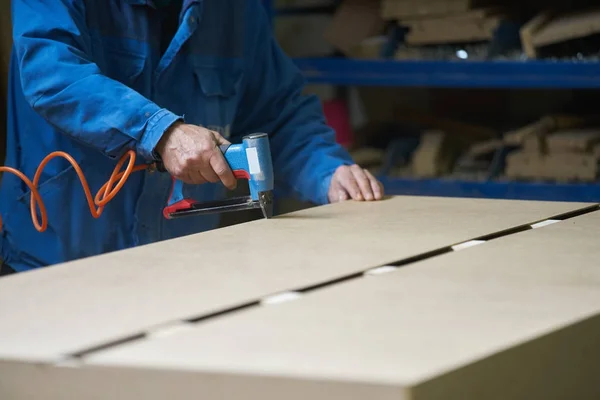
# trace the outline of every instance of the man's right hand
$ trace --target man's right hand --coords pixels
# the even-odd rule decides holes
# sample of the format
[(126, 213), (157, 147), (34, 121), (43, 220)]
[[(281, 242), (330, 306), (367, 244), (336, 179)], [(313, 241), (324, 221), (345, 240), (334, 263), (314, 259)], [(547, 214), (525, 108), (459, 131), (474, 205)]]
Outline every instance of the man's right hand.
[(198, 126), (178, 122), (171, 126), (165, 133), (157, 145), (156, 150), (160, 155), (165, 168), (173, 177), (189, 184), (201, 184), (209, 182), (214, 183), (221, 181), (226, 187), (232, 190), (236, 188), (237, 182), (219, 147), (221, 145), (230, 143), (217, 133)]

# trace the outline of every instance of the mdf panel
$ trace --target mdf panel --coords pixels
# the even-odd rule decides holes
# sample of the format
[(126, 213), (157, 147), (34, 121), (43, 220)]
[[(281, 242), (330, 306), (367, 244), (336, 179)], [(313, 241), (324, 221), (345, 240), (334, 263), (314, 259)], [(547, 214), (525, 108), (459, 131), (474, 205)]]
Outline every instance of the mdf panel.
[(22, 359), (53, 362), (63, 357), (145, 332), (182, 319), (198, 319), (215, 312), (257, 301), (262, 297), (285, 290), (314, 285), (383, 264), (396, 261), (498, 231), (587, 207), (586, 204), (466, 199), (397, 197), (378, 202), (365, 203), (349, 202), (309, 209), (268, 220), (262, 220), (64, 264), (0, 279), (0, 359)]
[[(170, 336), (136, 341), (85, 357), (81, 370), (121, 368), (137, 371), (179, 371), (183, 374), (195, 373), (206, 382), (197, 392), (185, 393), (181, 398), (223, 399), (222, 393), (239, 379), (255, 381), (248, 391), (237, 395), (236, 399), (280, 398), (293, 389), (293, 398), (340, 399), (324, 387), (315, 391), (315, 386), (324, 382), (335, 387), (336, 393), (349, 393), (357, 383), (368, 389), (356, 398), (385, 399), (393, 392), (400, 398), (425, 400), (496, 399), (600, 399), (600, 248), (597, 235), (600, 224), (599, 211), (547, 226), (496, 239), (471, 248), (418, 262), (384, 275), (359, 278), (311, 292), (291, 302), (260, 307), (199, 323), (190, 329)], [(125, 384), (123, 393), (134, 394), (132, 387)]]
[(0, 394), (3, 399), (18, 400), (122, 400), (163, 400), (167, 399), (180, 400), (217, 399), (221, 400), (244, 399), (269, 400), (305, 400), (310, 399), (321, 400), (324, 393), (327, 395), (326, 400), (363, 400), (372, 398), (378, 400), (402, 400), (407, 399), (404, 392), (393, 386), (367, 384), (359, 382), (344, 382), (344, 384), (330, 380), (300, 380), (296, 379), (264, 376), (258, 381), (255, 376), (206, 371), (200, 374), (196, 371), (134, 368), (93, 367), (77, 368), (47, 366), (21, 362), (0, 362)]

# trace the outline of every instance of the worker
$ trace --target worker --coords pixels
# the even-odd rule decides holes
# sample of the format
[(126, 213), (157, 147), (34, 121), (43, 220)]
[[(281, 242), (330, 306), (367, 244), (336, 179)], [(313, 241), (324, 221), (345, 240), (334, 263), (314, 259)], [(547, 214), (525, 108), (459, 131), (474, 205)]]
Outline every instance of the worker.
[(30, 191), (20, 178), (5, 173), (0, 187), (0, 213), (3, 219), (1, 250), (3, 274), (24, 271), (217, 228), (219, 215), (169, 220), (161, 215), (169, 194), (172, 175), (186, 182), (185, 196), (203, 201), (220, 199), (237, 183), (217, 145), (239, 141), (245, 133), (269, 132), (275, 175), (275, 191), (278, 196), (292, 195), (302, 200), (320, 204), (349, 200), (377, 200), (383, 198), (383, 186), (368, 172), (354, 164), (347, 151), (335, 142), (335, 134), (326, 124), (317, 98), (303, 94), (303, 77), (275, 41), (265, 9), (259, 0), (58, 0), (12, 0), (13, 52), (10, 66), (8, 138), (6, 164), (32, 177), (43, 158), (53, 151), (65, 151), (79, 164), (94, 194), (105, 183), (120, 158), (131, 148), (137, 155), (136, 165), (162, 161), (168, 172), (133, 172), (117, 196), (105, 207), (100, 218), (93, 218), (75, 168), (63, 158), (54, 158), (41, 173), (39, 188), (48, 219), (47, 229), (39, 233), (32, 224), (30, 212)]

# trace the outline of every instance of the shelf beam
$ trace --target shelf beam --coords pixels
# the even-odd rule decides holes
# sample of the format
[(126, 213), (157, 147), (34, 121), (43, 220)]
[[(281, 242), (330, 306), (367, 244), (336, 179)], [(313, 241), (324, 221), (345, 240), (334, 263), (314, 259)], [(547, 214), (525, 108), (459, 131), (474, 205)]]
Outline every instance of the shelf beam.
[(437, 179), (397, 179), (380, 177), (388, 195), (407, 195), (453, 197), (482, 198), (510, 199), (519, 200), (564, 201), (571, 202), (600, 202), (600, 184), (565, 184), (551, 183), (487, 181), (483, 182)]
[(600, 62), (502, 61), (455, 61), (441, 62), (419, 61), (369, 60), (354, 60), (339, 58), (298, 58), (294, 60), (310, 84), (330, 84), (346, 86), (444, 87), (465, 88), (508, 88), (567, 89), (600, 89)]

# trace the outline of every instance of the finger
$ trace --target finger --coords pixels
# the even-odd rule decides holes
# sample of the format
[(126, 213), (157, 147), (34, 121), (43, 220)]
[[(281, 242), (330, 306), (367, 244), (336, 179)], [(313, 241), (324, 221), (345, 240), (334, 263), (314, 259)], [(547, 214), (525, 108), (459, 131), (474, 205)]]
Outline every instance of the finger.
[(200, 172), (191, 170), (187, 170), (187, 171), (179, 175), (175, 176), (175, 178), (187, 184), (196, 184), (194, 185), (206, 183), (206, 180), (205, 180)]
[(217, 147), (210, 158), (210, 165), (212, 169), (219, 179), (228, 189), (232, 190), (236, 188), (237, 182), (231, 170), (224, 157), (224, 156)]
[(199, 185), (207, 182), (202, 173), (199, 169), (193, 169), (188, 172), (189, 179), (191, 180), (191, 184)]
[(207, 179), (206, 179), (202, 172), (202, 163), (194, 160), (188, 159), (181, 168), (179, 168), (176, 174), (172, 174), (173, 176), (187, 184), (202, 184), (207, 183)]
[(384, 191), (383, 186), (371, 172), (365, 169), (365, 172), (368, 177), (376, 200), (380, 200), (382, 199), (384, 195)]
[(201, 173), (203, 178), (206, 182), (215, 183), (219, 182), (220, 180), (219, 176), (217, 175), (211, 167), (206, 167), (202, 169), (201, 168), (200, 173)]
[(363, 199), (360, 188), (350, 168), (346, 168), (343, 170), (339, 172), (341, 172), (339, 180), (340, 185), (344, 188), (351, 197), (353, 199), (358, 201), (362, 201)]
[(193, 182), (189, 175), (185, 174), (187, 175), (182, 175), (174, 176), (174, 178), (181, 181), (186, 184), (193, 184)]
[(332, 181), (330, 189), (328, 192), (328, 198), (330, 203), (335, 203), (340, 202), (347, 201), (350, 197), (346, 190), (341, 187), (337, 182), (338, 181)]
[(344, 189), (340, 189), (337, 193), (337, 201), (340, 202), (346, 201), (350, 199), (350, 197), (348, 193)]
[(353, 174), (361, 191), (363, 198), (369, 201), (374, 200), (374, 194), (368, 177), (366, 174), (364, 169), (357, 165), (353, 165), (351, 168)]

